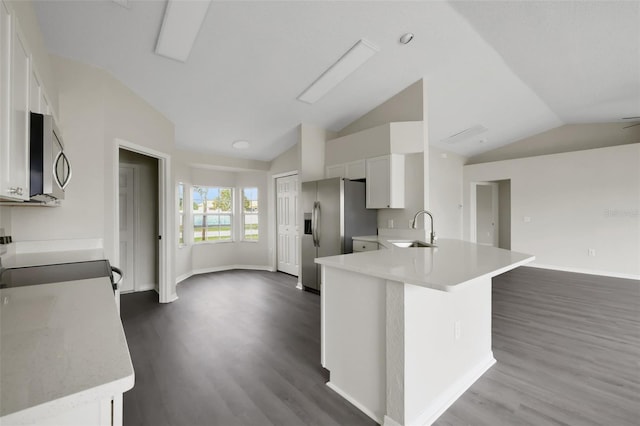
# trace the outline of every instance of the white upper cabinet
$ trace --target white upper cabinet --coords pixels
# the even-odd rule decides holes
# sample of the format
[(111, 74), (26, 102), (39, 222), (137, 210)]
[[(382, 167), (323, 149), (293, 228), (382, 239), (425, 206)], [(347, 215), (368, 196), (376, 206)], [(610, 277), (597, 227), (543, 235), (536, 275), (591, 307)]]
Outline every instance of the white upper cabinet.
[(346, 175), (346, 169), (345, 164), (336, 164), (338, 165), (328, 166), (326, 168), (325, 178), (332, 178), (337, 177), (344, 178)]
[(345, 177), (351, 180), (362, 179), (366, 179), (366, 172), (365, 159), (359, 160), (347, 163), (346, 162), (345, 169)]
[(361, 179), (365, 179), (366, 175), (365, 170), (365, 159), (346, 163), (342, 163), (326, 167), (326, 172), (325, 177), (328, 178), (339, 177), (348, 179), (353, 180)]
[(17, 22), (11, 15), (4, 3), (0, 2), (1, 60), (2, 97), (0, 114), (2, 122), (1, 130), (0, 149), (2, 164), (0, 198), (12, 200), (29, 200), (29, 117), (31, 61), (31, 56)]
[(404, 208), (404, 156), (399, 154), (390, 154), (381, 157), (371, 158), (366, 160), (366, 207), (371, 209), (390, 208)]

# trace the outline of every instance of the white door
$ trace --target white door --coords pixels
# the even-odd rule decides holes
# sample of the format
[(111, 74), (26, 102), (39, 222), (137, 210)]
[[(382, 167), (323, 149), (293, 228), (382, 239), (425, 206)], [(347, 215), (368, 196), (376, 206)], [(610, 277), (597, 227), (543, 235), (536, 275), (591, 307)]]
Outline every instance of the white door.
[(121, 165), (119, 169), (119, 220), (120, 228), (119, 232), (120, 236), (120, 267), (124, 274), (121, 286), (121, 292), (130, 292), (134, 290), (135, 286), (135, 273), (134, 264), (135, 242), (134, 197), (134, 168), (130, 166)]
[(299, 247), (300, 239), (299, 235), (298, 200), (298, 175), (276, 178), (277, 206), (277, 256), (278, 270), (296, 276), (299, 274)]
[(476, 201), (475, 205), (476, 217), (476, 241), (478, 244), (487, 245), (498, 247), (498, 219), (498, 183), (478, 183), (476, 186)]

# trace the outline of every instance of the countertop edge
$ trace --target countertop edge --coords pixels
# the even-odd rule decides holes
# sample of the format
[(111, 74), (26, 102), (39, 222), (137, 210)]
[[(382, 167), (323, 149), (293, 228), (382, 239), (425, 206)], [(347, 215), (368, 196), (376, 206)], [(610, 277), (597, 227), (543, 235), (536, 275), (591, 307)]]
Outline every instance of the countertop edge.
[[(466, 284), (479, 278), (487, 277), (491, 278), (531, 262), (535, 260), (535, 256), (523, 253), (515, 252), (511, 252), (524, 257), (502, 265), (496, 265), (494, 269), (483, 271), (478, 271), (477, 275), (472, 276), (459, 282), (445, 284), (432, 281), (428, 276), (422, 278), (404, 276), (373, 269), (369, 269), (361, 265), (357, 265), (334, 261), (335, 256), (315, 259), (315, 263), (326, 266), (392, 281), (405, 283), (446, 292), (451, 292), (458, 291), (466, 287)], [(379, 243), (393, 238), (387, 237), (369, 236), (353, 238), (363, 241), (378, 241)], [(432, 248), (390, 248), (396, 253), (402, 253), (409, 250), (429, 250)], [(358, 255), (361, 253), (355, 253), (338, 256), (341, 257), (354, 255)], [(464, 241), (465, 243), (478, 245), (477, 244)]]
[(44, 403), (2, 416), (0, 420), (9, 424), (30, 424), (47, 417), (52, 414), (71, 409), (89, 403), (103, 400), (125, 392), (133, 388), (135, 381), (135, 373), (131, 365), (131, 374), (124, 377), (102, 385), (53, 400)]

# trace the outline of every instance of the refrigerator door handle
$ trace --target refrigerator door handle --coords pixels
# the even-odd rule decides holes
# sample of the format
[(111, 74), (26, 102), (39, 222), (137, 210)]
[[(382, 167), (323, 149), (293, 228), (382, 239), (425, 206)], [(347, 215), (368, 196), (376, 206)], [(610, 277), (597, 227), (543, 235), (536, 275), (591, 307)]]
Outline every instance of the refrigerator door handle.
[(314, 202), (312, 217), (312, 234), (314, 245), (315, 247), (319, 247), (319, 241), (318, 228), (320, 209), (320, 203), (317, 201)]

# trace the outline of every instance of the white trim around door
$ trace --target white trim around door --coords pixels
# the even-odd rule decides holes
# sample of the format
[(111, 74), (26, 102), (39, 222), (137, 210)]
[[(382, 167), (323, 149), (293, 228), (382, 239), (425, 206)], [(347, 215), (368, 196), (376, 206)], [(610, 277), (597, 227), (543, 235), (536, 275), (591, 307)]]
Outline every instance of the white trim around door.
[(167, 303), (177, 300), (175, 281), (173, 277), (173, 264), (169, 257), (169, 249), (174, 239), (173, 221), (169, 220), (174, 208), (173, 202), (174, 197), (170, 195), (174, 192), (170, 174), (171, 168), (171, 156), (153, 149), (116, 138), (113, 147), (114, 152), (113, 171), (114, 180), (113, 185), (114, 190), (111, 198), (113, 202), (113, 227), (115, 259), (119, 259), (119, 165), (119, 152), (121, 148), (158, 159), (158, 203), (159, 245), (158, 249), (159, 267), (158, 271), (159, 287), (159, 303)]

